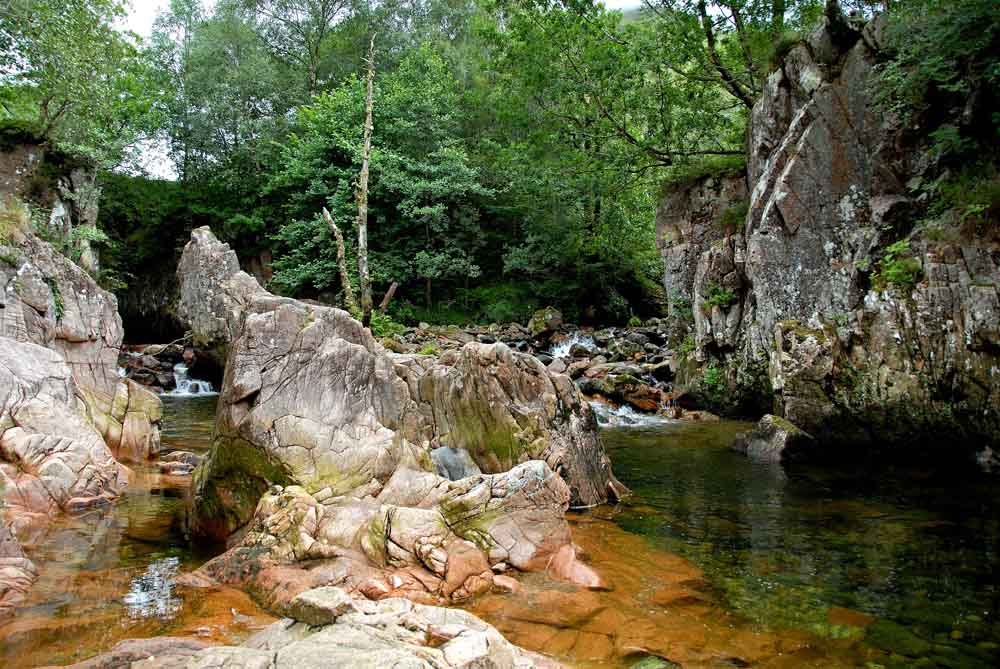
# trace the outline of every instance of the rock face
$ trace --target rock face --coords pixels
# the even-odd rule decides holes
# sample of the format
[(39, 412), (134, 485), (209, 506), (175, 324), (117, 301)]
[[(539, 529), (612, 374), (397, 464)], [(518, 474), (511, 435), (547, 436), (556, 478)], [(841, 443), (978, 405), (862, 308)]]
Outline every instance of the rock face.
[[(751, 118), (748, 175), (751, 192), (745, 227), (714, 241), (698, 258), (692, 286), (698, 360), (716, 360), (724, 369), (731, 396), (771, 397), (774, 413), (785, 417), (823, 442), (843, 444), (930, 446), (943, 434), (996, 444), (1000, 430), (1000, 379), (995, 372), (1000, 344), (1000, 272), (998, 248), (985, 238), (946, 243), (926, 239), (914, 228), (916, 203), (910, 200), (906, 181), (933, 168), (892, 119), (881, 116), (870, 98), (870, 77), (879, 52), (879, 18), (861, 31), (829, 19), (802, 44), (793, 48), (769, 77)], [(900, 239), (907, 240), (917, 270), (915, 283), (891, 285), (875, 275), (886, 248)], [(668, 263), (667, 276), (680, 276)], [(677, 253), (670, 244), (664, 257)]]
[(30, 537), (33, 530), (44, 525), (50, 515), (59, 510), (67, 511), (108, 502), (117, 497), (128, 482), (129, 471), (118, 463), (98, 432), (83, 416), (69, 366), (55, 351), (37, 345), (0, 337), (0, 453), (0, 489), (2, 493), (4, 521), (19, 537)]
[(192, 240), (197, 244), (186, 246), (177, 270), (180, 297), (177, 306), (177, 319), (188, 327), (193, 335), (193, 343), (199, 350), (213, 358), (219, 368), (225, 367), (230, 343), (235, 339), (236, 329), (240, 323), (243, 310), (253, 296), (262, 291), (256, 280), (248, 274), (241, 271), (236, 253), (226, 244), (220, 243), (206, 226), (192, 231)]
[(123, 383), (118, 374), (117, 359), (123, 336), (123, 331), (114, 296), (100, 288), (87, 273), (59, 253), (50, 244), (14, 228), (7, 243), (0, 247), (0, 285), (4, 286), (0, 299), (0, 337), (36, 344), (56, 351), (70, 368), (77, 392), (86, 405), (88, 414), (114, 453), (125, 459), (146, 459), (159, 451), (160, 400), (137, 385)]
[(557, 669), (560, 664), (512, 645), (493, 627), (465, 611), (415, 604), (403, 599), (389, 599), (377, 602), (352, 599), (344, 590), (333, 587), (323, 587), (302, 594), (293, 601), (291, 617), (269, 626), (240, 646), (199, 648), (197, 642), (169, 638), (124, 642), (108, 653), (72, 667), (76, 669), (90, 669), (125, 666), (127, 662), (143, 660), (141, 666), (147, 669), (208, 669), (214, 667), (275, 669), (382, 668), (386, 667), (439, 669), (485, 667), (500, 669)]
[(665, 266), (664, 287), (669, 298), (668, 308), (671, 316), (679, 309), (678, 303), (693, 302), (693, 288), (699, 257), (710, 245), (736, 232), (736, 227), (742, 227), (748, 197), (745, 174), (702, 177), (693, 182), (673, 187), (662, 200), (656, 215), (656, 238)]
[[(233, 253), (206, 229), (195, 230), (181, 260), (179, 279), (194, 335), (228, 353), (212, 452), (195, 473), (194, 531), (223, 539), (244, 528), (239, 545), (201, 570), (211, 579), (245, 583), (263, 599), (279, 604), (289, 591), (282, 575), (297, 571), (294, 586), (300, 590), (312, 579), (335, 572), (350, 572), (349, 587), (380, 596), (397, 591), (438, 600), (459, 600), (490, 587), (493, 566), (503, 562), (521, 569), (545, 569), (550, 558), (570, 541), (563, 515), (569, 504), (596, 504), (622, 492), (598, 440), (594, 415), (568, 378), (549, 374), (536, 359), (512, 353), (506, 346), (472, 343), (437, 362), (426, 356), (391, 356), (344, 311), (271, 295), (238, 270)], [(430, 451), (437, 446), (466, 449), (486, 474), (451, 481), (436, 474)], [(298, 563), (311, 559), (325, 560), (325, 568), (305, 574)], [(220, 266), (235, 272), (223, 277)]]

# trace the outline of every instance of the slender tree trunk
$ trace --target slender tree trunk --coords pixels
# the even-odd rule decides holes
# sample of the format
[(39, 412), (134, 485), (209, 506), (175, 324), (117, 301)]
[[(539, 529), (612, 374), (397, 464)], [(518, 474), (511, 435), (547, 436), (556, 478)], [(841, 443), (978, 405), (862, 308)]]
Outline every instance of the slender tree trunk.
[(346, 260), (346, 256), (344, 240), (340, 230), (333, 220), (327, 209), (324, 206), (322, 213), (328, 225), (335, 237), (337, 249), (337, 257), (343, 292), (345, 305), (350, 312), (357, 314), (359, 310), (350, 281)]
[(357, 224), (358, 230), (358, 261), (361, 298), (362, 324), (366, 327), (370, 326), (372, 311), (372, 298), (368, 262), (368, 198), (369, 164), (373, 126), (372, 118), (373, 110), (373, 81), (375, 72), (374, 57), (374, 46), (375, 36), (372, 35), (368, 57), (366, 109), (362, 163), (357, 192), (358, 212)]
[(396, 292), (399, 286), (398, 281), (392, 281), (392, 282), (383, 299), (379, 306), (379, 310), (382, 315), (386, 314), (388, 307)]
[(772, 0), (772, 38), (776, 41), (781, 38), (784, 31), (784, 19), (786, 8), (786, 0)]

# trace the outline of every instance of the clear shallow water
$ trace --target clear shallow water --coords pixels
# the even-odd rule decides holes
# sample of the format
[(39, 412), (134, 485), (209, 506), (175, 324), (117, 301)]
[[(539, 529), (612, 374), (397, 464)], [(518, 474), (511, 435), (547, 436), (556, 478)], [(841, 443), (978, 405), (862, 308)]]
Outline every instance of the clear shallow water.
[(846, 623), (867, 625), (860, 612), (875, 620), (867, 629), (866, 642), (891, 654), (878, 663), (888, 667), (1000, 667), (1000, 497), (996, 479), (978, 473), (857, 467), (783, 470), (779, 467), (755, 464), (726, 448), (735, 434), (747, 426), (725, 422), (604, 429), (603, 437), (618, 477), (636, 493), (613, 518), (620, 528), (647, 537), (652, 544), (688, 558), (702, 569), (728, 606), (764, 627), (800, 628), (834, 640), (859, 633)]
[[(229, 589), (186, 591), (173, 585), (175, 575), (195, 569), (219, 551), (221, 547), (193, 545), (184, 536), (183, 523), (190, 478), (160, 476), (152, 465), (132, 465), (136, 479), (116, 505), (79, 515), (58, 517), (38, 544), (28, 549), (39, 570), (39, 579), (29, 593), (26, 605), (0, 627), (0, 668), (9, 669), (76, 662), (108, 649), (120, 640), (161, 635), (193, 636), (209, 642), (238, 642), (271, 619), (242, 593)], [(216, 398), (196, 399), (164, 399), (164, 451), (181, 448), (198, 452), (209, 448)]]

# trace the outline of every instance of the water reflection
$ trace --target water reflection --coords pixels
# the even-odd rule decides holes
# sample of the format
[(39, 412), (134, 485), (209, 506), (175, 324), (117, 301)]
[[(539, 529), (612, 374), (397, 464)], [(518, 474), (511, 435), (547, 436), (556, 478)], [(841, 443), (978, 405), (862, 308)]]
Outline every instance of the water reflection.
[(877, 619), (867, 633), (871, 641), (904, 658), (899, 666), (913, 666), (919, 657), (929, 662), (926, 666), (1000, 667), (1000, 589), (996, 576), (1000, 505), (992, 480), (970, 471), (959, 478), (942, 471), (919, 471), (868, 467), (783, 470), (754, 464), (726, 447), (743, 425), (724, 424), (673, 424), (637, 429), (605, 429), (604, 437), (618, 476), (636, 492), (615, 520), (623, 528), (650, 537), (656, 544), (696, 561), (734, 609), (767, 626), (791, 626), (834, 637), (855, 633), (843, 626), (840, 613), (843, 608)]

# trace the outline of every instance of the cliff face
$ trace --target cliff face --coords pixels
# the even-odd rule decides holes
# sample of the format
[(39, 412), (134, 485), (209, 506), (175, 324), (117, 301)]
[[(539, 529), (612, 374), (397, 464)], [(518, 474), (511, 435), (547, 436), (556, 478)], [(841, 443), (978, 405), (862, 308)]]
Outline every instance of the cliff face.
[[(878, 18), (861, 31), (825, 25), (790, 51), (771, 75), (751, 117), (747, 177), (750, 188), (749, 207), (742, 230), (715, 233), (694, 264), (692, 284), (697, 359), (722, 365), (731, 388), (771, 396), (775, 411), (823, 441), (849, 444), (930, 443), (941, 436), (970, 438), (970, 447), (996, 443), (1000, 402), (1000, 299), (1000, 249), (988, 240), (971, 238), (947, 242), (928, 240), (916, 226), (917, 212), (906, 185), (914, 176), (935, 177), (926, 149), (904, 135), (893, 119), (881, 116), (871, 98), (871, 76), (881, 48)], [(914, 282), (886, 282), (875, 275), (890, 245), (905, 240)], [(667, 279), (684, 274), (673, 267), (667, 262)], [(718, 225), (718, 216), (695, 226)], [(755, 377), (764, 381), (756, 387), (745, 382)]]

